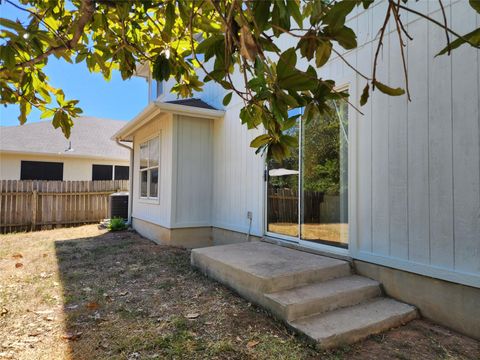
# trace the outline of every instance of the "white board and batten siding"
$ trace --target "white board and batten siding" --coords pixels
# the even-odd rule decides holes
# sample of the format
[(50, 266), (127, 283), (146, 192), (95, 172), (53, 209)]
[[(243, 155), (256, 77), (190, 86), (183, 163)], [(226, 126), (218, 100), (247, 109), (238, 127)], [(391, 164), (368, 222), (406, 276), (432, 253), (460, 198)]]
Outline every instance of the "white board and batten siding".
[(213, 120), (179, 115), (174, 115), (173, 129), (174, 147), (173, 153), (174, 155), (172, 199), (172, 215), (171, 228), (211, 226), (211, 218), (213, 183), (212, 173), (213, 169)]
[[(455, 50), (451, 56), (434, 57), (446, 45), (444, 31), (413, 14), (403, 14), (403, 20), (414, 39), (405, 50), (409, 72), (411, 103), (405, 96), (396, 98), (387, 96), (375, 90), (366, 106), (361, 107), (362, 115), (350, 107), (349, 112), (350, 141), (349, 145), (350, 211), (350, 253), (353, 258), (459, 283), (480, 287), (480, 140), (479, 95), (480, 64), (478, 51), (465, 46)], [(224, 118), (213, 121), (213, 189), (212, 226), (240, 232), (248, 231), (247, 211), (253, 212), (252, 235), (264, 235), (264, 159), (247, 146), (262, 130), (249, 131), (240, 122), (238, 114), (243, 104), (234, 96)], [(376, 47), (376, 37), (385, 15), (386, 1), (376, 1), (369, 10), (357, 9), (348, 20), (348, 25), (358, 33), (359, 48), (343, 54), (345, 58), (364, 73), (370, 76)], [(404, 86), (399, 44), (392, 23), (379, 56), (378, 80), (394, 86)], [(337, 57), (321, 70), (322, 76), (334, 79), (339, 87), (348, 86), (352, 101), (358, 103), (365, 81)], [(448, 20), (457, 31), (464, 33), (480, 26), (480, 19), (464, 0), (444, 1)], [(442, 15), (437, 1), (419, 1), (408, 5), (439, 19)], [(210, 86), (202, 97), (206, 101), (219, 103), (223, 92)], [(286, 48), (297, 45), (290, 39), (280, 46)]]
[[(445, 45), (445, 34), (442, 29), (413, 15), (402, 17), (407, 24), (407, 30), (414, 38), (405, 51), (409, 70), (409, 85), (412, 101), (408, 102), (406, 97), (388, 97), (377, 90), (371, 96), (369, 103), (361, 108), (364, 116), (350, 108), (349, 123), (355, 122), (356, 147), (349, 152), (354, 159), (355, 172), (350, 184), (354, 197), (350, 203), (353, 208), (351, 214), (356, 220), (356, 226), (350, 231), (352, 257), (362, 260), (473, 286), (480, 287), (480, 69), (479, 52), (467, 45), (455, 50), (451, 56), (434, 57)], [(355, 62), (363, 72), (370, 74), (377, 42), (373, 40), (384, 10), (382, 3), (376, 3), (371, 10), (361, 13), (349, 20), (349, 26), (359, 31), (359, 47), (355, 51)], [(394, 86), (404, 86), (398, 39), (395, 32), (390, 32), (386, 37), (381, 51), (377, 74), (379, 80)], [(445, 2), (447, 18), (457, 32), (465, 33), (480, 26), (480, 17), (463, 1)], [(327, 67), (326, 73), (339, 83), (348, 82), (353, 101), (358, 102), (358, 95), (366, 82), (360, 77), (346, 70), (339, 76), (338, 66), (347, 67), (338, 59), (334, 59)], [(427, 1), (410, 4), (441, 21), (441, 13), (437, 2)], [(350, 73), (351, 79), (345, 79), (345, 73)]]
[[(172, 151), (173, 141), (173, 116), (170, 114), (162, 114), (155, 117), (140, 129), (135, 132), (134, 139), (134, 155), (133, 178), (133, 203), (132, 216), (139, 219), (168, 228), (171, 223), (171, 211), (172, 201), (171, 197), (172, 191), (172, 181), (173, 155)], [(158, 199), (144, 199), (140, 198), (140, 176), (139, 172), (140, 166), (140, 145), (155, 136), (159, 136), (160, 140), (159, 191), (159, 195)]]

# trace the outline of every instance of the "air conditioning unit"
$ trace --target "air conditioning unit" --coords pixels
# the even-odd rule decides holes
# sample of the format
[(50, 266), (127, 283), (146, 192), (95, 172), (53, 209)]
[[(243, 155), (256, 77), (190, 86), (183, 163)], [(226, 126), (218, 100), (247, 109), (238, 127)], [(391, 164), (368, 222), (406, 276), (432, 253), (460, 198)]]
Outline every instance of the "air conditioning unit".
[(125, 220), (128, 220), (128, 202), (129, 192), (118, 192), (110, 195), (109, 200), (109, 217), (110, 219), (119, 217)]

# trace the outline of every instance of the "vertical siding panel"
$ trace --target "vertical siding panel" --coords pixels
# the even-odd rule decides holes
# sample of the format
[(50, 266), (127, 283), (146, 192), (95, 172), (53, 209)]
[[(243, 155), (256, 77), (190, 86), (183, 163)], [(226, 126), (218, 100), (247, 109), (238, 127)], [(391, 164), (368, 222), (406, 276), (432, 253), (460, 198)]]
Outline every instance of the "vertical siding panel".
[(412, 101), (408, 104), (408, 215), (409, 259), (416, 262), (429, 264), (429, 209), (428, 136), (428, 65), (431, 61), (425, 44), (428, 44), (428, 25), (427, 21), (419, 20), (409, 25), (408, 30), (414, 39), (409, 45), (408, 56), (408, 66)]
[[(389, 225), (390, 255), (397, 258), (408, 259), (408, 223), (407, 160), (408, 147), (407, 146), (407, 120), (408, 98), (405, 96), (393, 97), (389, 98), (388, 139), (389, 169), (388, 173), (389, 191)], [(393, 86), (405, 86), (400, 44), (396, 31), (390, 35), (390, 46), (389, 83)], [(404, 48), (405, 61), (408, 61), (408, 49)], [(408, 15), (404, 13), (404, 18)]]
[[(378, 89), (373, 92), (371, 99), (372, 103), (372, 251), (377, 254), (385, 255), (389, 255), (389, 207), (388, 184), (388, 176), (386, 176), (389, 162), (388, 155), (388, 111), (389, 97), (383, 94)], [(389, 59), (389, 37), (384, 38), (384, 46), (379, 55), (377, 69), (377, 78), (380, 82), (389, 83), (388, 69)], [(372, 20), (374, 22), (373, 29), (378, 29), (377, 23), (378, 17), (382, 17), (384, 13), (384, 6), (381, 4), (374, 8), (374, 12)], [(373, 53), (376, 49), (376, 42), (374, 42)]]
[[(478, 51), (469, 46), (462, 46), (452, 52), (453, 124), (453, 159), (454, 205), (455, 270), (480, 273), (480, 205), (479, 132), (479, 116), (478, 102), (471, 100), (479, 98), (479, 75), (477, 61), (477, 55)], [(461, 3), (456, 3), (452, 8), (452, 27), (461, 34), (471, 31), (476, 27), (476, 17), (472, 9)]]
[[(447, 56), (434, 57), (439, 50), (445, 46), (445, 32), (436, 25), (429, 23), (429, 50), (428, 57), (430, 61), (429, 76), (429, 165), (430, 187), (430, 256), (431, 264), (449, 268), (453, 268), (454, 249), (453, 238), (453, 210), (452, 151), (451, 82), (451, 58)], [(430, 15), (437, 20), (442, 22), (442, 15), (439, 10)], [(449, 12), (447, 12), (449, 21)]]
[[(356, 154), (357, 162), (356, 167), (358, 172), (351, 176), (356, 176), (357, 186), (357, 203), (355, 212), (358, 219), (358, 227), (357, 238), (359, 250), (371, 252), (372, 248), (372, 202), (371, 183), (372, 165), (371, 161), (372, 151), (372, 102), (371, 98), (366, 105), (361, 108), (364, 115), (359, 114), (355, 112), (353, 117), (349, 116), (350, 119), (355, 118), (358, 130), (357, 148), (351, 150), (350, 154)], [(372, 57), (372, 43), (368, 43), (358, 50), (357, 55), (357, 66), (361, 72), (368, 75), (371, 71)], [(363, 89), (366, 83), (364, 79), (357, 75), (357, 97), (354, 101), (358, 101), (359, 94)], [(359, 18), (359, 29), (364, 28), (362, 24)], [(368, 19), (365, 12), (360, 18)]]

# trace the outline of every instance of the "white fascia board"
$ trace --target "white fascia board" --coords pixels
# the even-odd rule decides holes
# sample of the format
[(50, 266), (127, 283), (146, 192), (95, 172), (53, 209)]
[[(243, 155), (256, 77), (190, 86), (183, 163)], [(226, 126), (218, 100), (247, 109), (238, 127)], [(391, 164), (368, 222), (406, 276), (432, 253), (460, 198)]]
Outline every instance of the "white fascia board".
[(216, 119), (221, 118), (225, 115), (225, 111), (221, 110), (209, 109), (183, 105), (179, 104), (167, 103), (158, 101), (150, 102), (146, 108), (111, 137), (112, 140), (127, 141), (132, 141), (132, 134), (139, 128), (148, 122), (154, 117), (163, 112), (195, 117), (210, 119)]
[(216, 119), (221, 118), (225, 115), (225, 111), (221, 110), (201, 108), (192, 106), (188, 106), (180, 104), (169, 103), (157, 101), (153, 102), (164, 112), (168, 112), (180, 115), (184, 115), (212, 119)]
[(153, 102), (151, 102), (136, 116), (119, 130), (111, 137), (111, 140), (128, 141), (132, 141), (131, 134), (132, 136), (133, 132), (146, 123), (154, 116), (161, 112), (157, 105)]

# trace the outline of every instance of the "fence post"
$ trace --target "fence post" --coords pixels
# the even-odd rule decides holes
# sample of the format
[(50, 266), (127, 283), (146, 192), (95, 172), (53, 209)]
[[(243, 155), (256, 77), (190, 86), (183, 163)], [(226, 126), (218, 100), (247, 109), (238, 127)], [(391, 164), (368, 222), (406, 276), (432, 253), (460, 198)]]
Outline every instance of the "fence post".
[(33, 190), (32, 195), (32, 213), (31, 230), (34, 231), (35, 229), (37, 217), (37, 213), (38, 197), (38, 192), (37, 190)]

